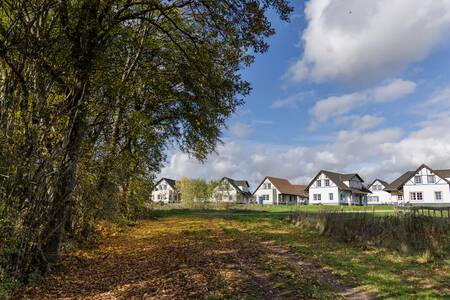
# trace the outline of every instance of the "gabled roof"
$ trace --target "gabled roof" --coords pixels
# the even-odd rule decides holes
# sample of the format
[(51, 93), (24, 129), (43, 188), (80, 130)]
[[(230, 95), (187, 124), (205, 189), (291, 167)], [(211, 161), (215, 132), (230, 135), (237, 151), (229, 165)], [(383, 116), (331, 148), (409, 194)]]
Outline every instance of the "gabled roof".
[(255, 193), (264, 182), (267, 179), (274, 185), (281, 194), (292, 195), (302, 196), (306, 196), (307, 195), (305, 190), (307, 186), (303, 185), (298, 185), (292, 184), (286, 179), (278, 178), (276, 177), (266, 176), (255, 190)]
[(170, 186), (174, 189), (176, 189), (176, 180), (171, 179), (167, 178), (162, 178), (157, 182), (155, 184), (156, 187), (161, 181), (165, 180), (169, 186)]
[(377, 178), (378, 179), (373, 180), (372, 183), (367, 186), (368, 189), (370, 189), (370, 188), (374, 183), (378, 181), (379, 182), (386, 188), (389, 184), (388, 182), (387, 184), (387, 182)]
[(434, 173), (440, 177), (444, 178), (442, 179), (450, 178), (450, 169), (444, 169), (440, 170), (434, 170)]
[(249, 181), (243, 180), (234, 180), (234, 183), (239, 186), (243, 186), (247, 185), (247, 187), (250, 187), (249, 183), (247, 182)]
[(246, 196), (251, 196), (251, 193), (246, 191), (242, 191), (242, 189), (238, 187), (240, 186), (238, 185), (244, 185), (244, 183), (248, 186), (249, 186), (248, 182), (244, 180), (235, 180), (228, 177), (223, 177), (220, 181), (226, 180), (227, 181), (234, 187), (237, 191), (238, 192)]
[(349, 191), (356, 193), (370, 193), (372, 192), (365, 187), (363, 185), (361, 189), (351, 188), (347, 186), (344, 182), (344, 181), (348, 181), (352, 179), (352, 178), (356, 176), (357, 177), (362, 181), (360, 182), (364, 182), (364, 180), (356, 173), (350, 173), (346, 174), (334, 172), (323, 170), (322, 170), (318, 172), (318, 173), (308, 185), (306, 189), (309, 189), (316, 180), (321, 174), (325, 174), (339, 189)]
[(450, 180), (445, 179), (450, 177), (450, 169), (434, 170), (425, 164), (421, 164), (415, 171), (408, 171), (396, 179), (385, 188), (385, 191), (389, 191), (390, 192), (395, 191), (399, 191), (403, 188), (404, 184), (410, 180), (415, 174), (423, 168), (427, 168), (428, 169), (433, 173), (437, 175), (450, 184)]
[(403, 186), (415, 173), (415, 171), (407, 171), (388, 185), (388, 186), (385, 187), (385, 191), (396, 191), (400, 190)]

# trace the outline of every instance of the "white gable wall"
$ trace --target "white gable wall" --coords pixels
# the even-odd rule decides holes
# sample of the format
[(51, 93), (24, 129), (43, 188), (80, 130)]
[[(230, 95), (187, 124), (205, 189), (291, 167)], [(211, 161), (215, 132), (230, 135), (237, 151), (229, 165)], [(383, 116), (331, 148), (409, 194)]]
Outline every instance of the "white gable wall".
[(377, 180), (370, 186), (369, 190), (373, 193), (368, 195), (368, 204), (371, 205), (375, 205), (380, 204), (378, 205), (387, 204), (392, 204), (392, 200), (393, 198), (390, 193), (387, 192), (383, 190), (385, 187), (380, 181)]
[[(322, 173), (310, 187), (309, 190), (309, 204), (334, 204), (338, 205), (340, 203), (339, 198), (340, 196), (339, 189), (334, 182), (329, 179), (326, 175)], [(320, 200), (315, 200), (313, 195), (320, 195)], [(325, 185), (327, 179), (329, 182), (329, 186)], [(320, 181), (320, 186), (318, 186), (318, 181)], [(330, 194), (333, 195), (331, 200)]]
[[(450, 204), (450, 185), (446, 181), (435, 174), (427, 168), (423, 167), (404, 185), (403, 190), (403, 196), (404, 202), (418, 205), (423, 204)], [(423, 200), (414, 200), (411, 193), (422, 193)], [(435, 196), (435, 192), (441, 192), (442, 200), (437, 200)], [(420, 176), (422, 183), (416, 183), (415, 181), (415, 176)], [(433, 183), (428, 181), (429, 177), (427, 176), (434, 176), (435, 182)]]
[(178, 193), (168, 184), (166, 180), (162, 179), (155, 187), (153, 191), (152, 192), (152, 201), (154, 202), (169, 203), (174, 202), (178, 202), (179, 200)]
[[(278, 190), (276, 188), (267, 177), (264, 181), (258, 188), (255, 192), (254, 195), (256, 199), (256, 203), (260, 204), (260, 199), (262, 199), (262, 204), (277, 204), (278, 195), (280, 194)], [(270, 184), (270, 188), (267, 187), (268, 184)]]
[(241, 192), (236, 189), (227, 179), (223, 179), (217, 187), (213, 190), (212, 197), (211, 201), (216, 202), (239, 203), (247, 203), (249, 199), (248, 198), (243, 196)]

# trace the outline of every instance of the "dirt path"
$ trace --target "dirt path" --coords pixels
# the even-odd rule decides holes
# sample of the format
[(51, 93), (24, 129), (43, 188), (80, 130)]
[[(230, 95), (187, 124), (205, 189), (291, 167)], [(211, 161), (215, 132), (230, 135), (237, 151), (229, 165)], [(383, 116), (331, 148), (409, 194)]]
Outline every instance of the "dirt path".
[(340, 295), (346, 299), (355, 300), (372, 300), (376, 298), (360, 288), (355, 288), (350, 286), (339, 280), (329, 272), (326, 271), (321, 268), (303, 260), (296, 255), (290, 252), (286, 249), (277, 245), (276, 245), (274, 241), (266, 241), (262, 243), (268, 250), (279, 254), (292, 265), (301, 270), (310, 272), (316, 276), (321, 283), (325, 284), (330, 286), (336, 291), (337, 295)]
[(227, 220), (196, 217), (172, 217), (154, 221), (144, 221), (137, 226), (115, 234), (107, 238), (95, 249), (79, 251), (66, 256), (63, 262), (65, 271), (58, 273), (53, 273), (25, 289), (22, 293), (17, 295), (16, 299), (195, 299), (320, 299), (325, 298), (372, 299), (368, 294), (351, 288), (340, 282), (332, 275), (308, 263), (302, 261), (295, 255), (283, 248), (272, 243), (263, 243), (251, 233), (235, 228)]

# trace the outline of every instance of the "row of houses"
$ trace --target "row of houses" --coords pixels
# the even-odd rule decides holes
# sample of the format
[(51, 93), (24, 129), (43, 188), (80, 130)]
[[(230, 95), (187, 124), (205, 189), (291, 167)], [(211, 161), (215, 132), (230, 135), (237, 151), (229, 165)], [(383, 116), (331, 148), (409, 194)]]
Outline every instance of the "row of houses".
[[(252, 194), (250, 191), (250, 186), (247, 180), (236, 180), (226, 177), (222, 178), (219, 185), (214, 189), (210, 202), (274, 204), (320, 204), (343, 205), (364, 205), (403, 204), (422, 205), (426, 204), (441, 205), (450, 205), (450, 169), (433, 169), (424, 164), (415, 170), (406, 172), (398, 178), (389, 183), (381, 179), (376, 179), (367, 186), (361, 176), (356, 173), (340, 173), (323, 170), (319, 171), (307, 185), (301, 185), (293, 184), (286, 179), (266, 176)], [(168, 178), (163, 178), (156, 183), (152, 196), (154, 202), (172, 203), (181, 201), (181, 196), (177, 190), (176, 181)]]

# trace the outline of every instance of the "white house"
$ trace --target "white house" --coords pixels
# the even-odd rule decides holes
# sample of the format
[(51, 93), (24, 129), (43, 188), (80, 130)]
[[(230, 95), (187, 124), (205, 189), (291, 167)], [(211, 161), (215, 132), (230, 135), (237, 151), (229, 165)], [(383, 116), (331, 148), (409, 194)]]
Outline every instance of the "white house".
[(251, 200), (251, 193), (249, 189), (250, 188), (249, 183), (245, 180), (235, 180), (227, 177), (223, 177), (220, 181), (219, 185), (213, 190), (212, 195), (212, 201), (215, 202), (241, 203), (249, 203)]
[(424, 164), (414, 171), (408, 171), (388, 185), (389, 186), (384, 189), (389, 192), (395, 197), (399, 197), (399, 203), (403, 204), (439, 206), (443, 205), (446, 206), (450, 205), (450, 169), (435, 170)]
[(161, 178), (155, 185), (155, 186), (152, 192), (152, 201), (154, 202), (167, 203), (179, 203), (181, 200), (181, 196), (176, 187), (176, 181), (172, 179), (166, 178)]
[(357, 173), (348, 174), (344, 174), (322, 170), (311, 180), (307, 188), (309, 195), (309, 204), (320, 204), (343, 205), (363, 205), (367, 204), (367, 195), (371, 193), (363, 184), (363, 180)]
[(267, 176), (262, 181), (253, 194), (255, 198), (257, 203), (262, 204), (292, 204), (305, 203), (309, 197), (305, 191), (306, 185), (296, 185), (292, 184), (287, 180), (285, 179)]
[(371, 192), (370, 196), (369, 194), (367, 204), (370, 205), (375, 205), (392, 204), (393, 200), (390, 193), (384, 190), (389, 184), (387, 182), (380, 179), (376, 179), (367, 187)]

